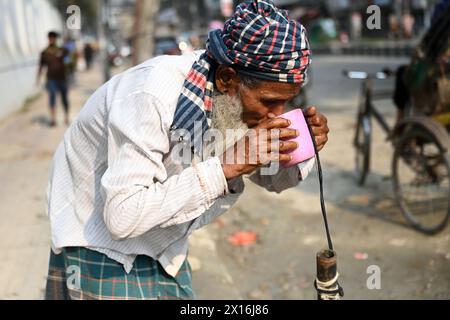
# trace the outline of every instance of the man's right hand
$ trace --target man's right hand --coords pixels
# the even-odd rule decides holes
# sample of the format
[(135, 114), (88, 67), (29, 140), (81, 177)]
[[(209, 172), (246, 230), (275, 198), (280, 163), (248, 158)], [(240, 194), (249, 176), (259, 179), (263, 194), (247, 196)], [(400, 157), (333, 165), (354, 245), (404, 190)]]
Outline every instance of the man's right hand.
[[(288, 162), (292, 160), (292, 156), (283, 153), (295, 150), (299, 147), (297, 143), (293, 141), (286, 141), (296, 138), (299, 134), (297, 130), (287, 128), (291, 125), (289, 120), (270, 115), (269, 118), (261, 123), (256, 127), (251, 129), (249, 133), (245, 136), (232, 147), (227, 150), (220, 158), (226, 179), (230, 180), (239, 176), (252, 173), (259, 168), (273, 161)], [(226, 159), (234, 159), (233, 163), (228, 163)], [(237, 146), (245, 146), (240, 148)], [(237, 154), (240, 152), (245, 154)]]

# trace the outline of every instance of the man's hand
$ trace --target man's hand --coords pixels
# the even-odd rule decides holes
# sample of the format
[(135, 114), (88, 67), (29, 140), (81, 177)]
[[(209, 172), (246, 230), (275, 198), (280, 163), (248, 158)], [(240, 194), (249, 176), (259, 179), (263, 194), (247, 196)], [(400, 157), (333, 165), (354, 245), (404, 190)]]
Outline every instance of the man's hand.
[(305, 117), (307, 121), (311, 127), (317, 145), (318, 151), (322, 150), (328, 141), (328, 137), (329, 129), (327, 124), (328, 122), (327, 118), (322, 114), (317, 112), (317, 108), (313, 106), (308, 108), (304, 112)]
[[(293, 141), (285, 141), (295, 139), (299, 134), (296, 130), (287, 128), (291, 125), (289, 120), (281, 118), (276, 118), (275, 114), (270, 114), (268, 119), (259, 124), (257, 127), (251, 129), (252, 134), (248, 134), (230, 148), (220, 157), (224, 173), (227, 181), (245, 174), (249, 174), (261, 167), (273, 161), (288, 162), (292, 160), (292, 156), (288, 154), (284, 154), (299, 148), (297, 142)], [(234, 163), (228, 163), (227, 159), (234, 159)], [(246, 146), (240, 149), (239, 146)]]

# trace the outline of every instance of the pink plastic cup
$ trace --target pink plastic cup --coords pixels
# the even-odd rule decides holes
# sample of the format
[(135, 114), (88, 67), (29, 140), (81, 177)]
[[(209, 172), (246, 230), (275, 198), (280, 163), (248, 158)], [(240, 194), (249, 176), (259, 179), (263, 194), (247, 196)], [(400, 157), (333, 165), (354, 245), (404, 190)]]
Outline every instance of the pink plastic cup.
[(297, 141), (299, 147), (289, 154), (293, 156), (293, 160), (287, 163), (282, 163), (282, 167), (287, 168), (297, 165), (301, 163), (314, 157), (315, 155), (315, 150), (312, 138), (305, 118), (302, 109), (297, 109), (280, 116), (282, 118), (290, 120), (292, 124), (289, 128), (294, 129), (299, 131), (299, 136), (291, 141)]

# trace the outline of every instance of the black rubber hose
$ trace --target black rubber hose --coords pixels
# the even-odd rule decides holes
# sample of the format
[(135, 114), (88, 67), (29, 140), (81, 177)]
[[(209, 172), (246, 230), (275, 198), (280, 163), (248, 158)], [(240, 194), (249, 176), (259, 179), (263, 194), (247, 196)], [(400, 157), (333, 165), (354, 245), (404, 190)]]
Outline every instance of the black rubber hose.
[(311, 137), (314, 146), (316, 157), (318, 173), (320, 192), (320, 197), (321, 209), (325, 227), (329, 250), (334, 252), (334, 248), (333, 245), (329, 228), (325, 202), (324, 196), (323, 179), (322, 167), (321, 166), (320, 158), (317, 146), (311, 126), (307, 123)]

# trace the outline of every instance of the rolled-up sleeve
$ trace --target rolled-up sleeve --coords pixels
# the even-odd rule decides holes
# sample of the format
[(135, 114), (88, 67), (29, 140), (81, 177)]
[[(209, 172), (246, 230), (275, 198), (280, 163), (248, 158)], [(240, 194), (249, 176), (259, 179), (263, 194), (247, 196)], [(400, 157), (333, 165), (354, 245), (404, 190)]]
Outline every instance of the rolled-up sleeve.
[(220, 197), (227, 193), (227, 183), (222, 167), (218, 158), (212, 158), (184, 170), (180, 173), (169, 177), (163, 163), (164, 156), (170, 152), (170, 142), (168, 118), (160, 101), (147, 93), (131, 93), (125, 100), (114, 102), (111, 110), (108, 128), (108, 167), (102, 178), (102, 192), (105, 198), (104, 217), (105, 223), (114, 240), (120, 240), (137, 237), (157, 227), (166, 227), (171, 225), (184, 223), (198, 218)]
[(285, 190), (292, 188), (296, 186), (302, 181), (306, 180), (307, 177), (314, 167), (315, 163), (315, 157), (290, 168), (280, 168), (276, 174), (263, 174), (261, 169), (257, 170), (254, 174), (250, 176), (250, 180), (256, 184), (266, 189), (271, 192), (281, 193)]

